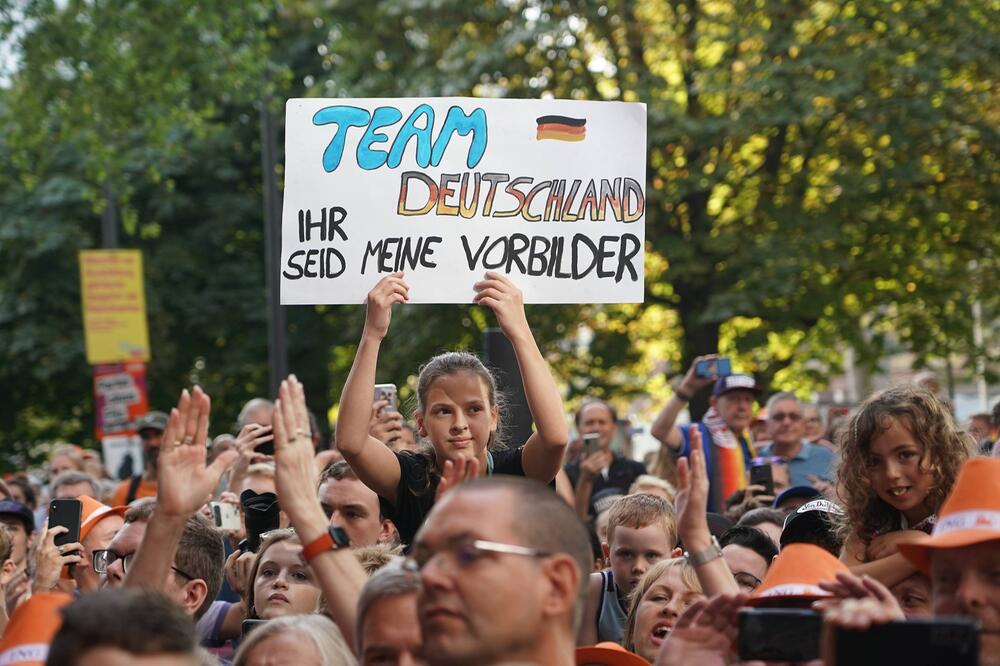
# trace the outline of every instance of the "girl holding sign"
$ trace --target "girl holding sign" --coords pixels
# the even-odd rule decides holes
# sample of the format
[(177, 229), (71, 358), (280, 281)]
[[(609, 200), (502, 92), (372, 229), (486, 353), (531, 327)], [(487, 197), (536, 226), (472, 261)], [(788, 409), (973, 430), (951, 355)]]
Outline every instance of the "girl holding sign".
[(409, 544), (440, 493), (457, 481), (483, 474), (513, 474), (549, 483), (558, 473), (569, 438), (562, 401), (551, 373), (537, 346), (526, 319), (521, 291), (501, 273), (486, 272), (485, 279), (474, 284), (475, 303), (492, 309), (503, 332), (513, 345), (523, 380), (527, 402), (537, 429), (521, 447), (505, 449), (499, 441), (500, 411), (495, 378), (474, 354), (453, 351), (435, 356), (420, 369), (417, 390), (418, 404), (414, 414), (419, 434), (430, 441), (432, 448), (422, 453), (394, 452), (368, 433), (379, 346), (388, 332), (392, 305), (407, 302), (409, 288), (400, 272), (383, 277), (368, 295), (364, 332), (342, 396), (336, 434), (337, 447), (360, 479), (380, 496), (383, 515), (393, 520), (404, 544)]

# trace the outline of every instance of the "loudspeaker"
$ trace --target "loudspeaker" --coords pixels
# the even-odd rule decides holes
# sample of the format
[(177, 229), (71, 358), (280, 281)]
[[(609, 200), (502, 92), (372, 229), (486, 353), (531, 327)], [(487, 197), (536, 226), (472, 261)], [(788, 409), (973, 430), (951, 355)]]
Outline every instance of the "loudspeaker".
[(488, 328), (483, 333), (483, 362), (494, 374), (497, 380), (499, 390), (506, 400), (505, 418), (501, 425), (503, 429), (502, 436), (511, 448), (522, 446), (533, 432), (533, 421), (527, 405), (523, 384), (513, 346), (499, 328)]

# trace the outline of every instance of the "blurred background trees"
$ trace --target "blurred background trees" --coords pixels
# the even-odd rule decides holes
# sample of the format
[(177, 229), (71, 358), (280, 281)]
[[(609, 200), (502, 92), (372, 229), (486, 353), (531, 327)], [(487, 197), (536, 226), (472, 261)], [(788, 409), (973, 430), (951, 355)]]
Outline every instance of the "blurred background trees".
[[(989, 323), (1000, 316), (997, 133), (1000, 123), (998, 10), (978, 0), (927, 0), (922, 2), (767, 0), (404, 0), (164, 1), (0, 0), (0, 347), (3, 351), (0, 450), (17, 456), (42, 439), (90, 440), (93, 423), (90, 371), (84, 359), (76, 251), (101, 245), (101, 212), (112, 205), (119, 218), (120, 245), (143, 249), (153, 359), (148, 371), (153, 406), (171, 405), (180, 386), (197, 380), (214, 396), (217, 433), (228, 429), (244, 399), (268, 393), (259, 112), (267, 104), (281, 120), (283, 99), (296, 96), (367, 97), (460, 95), (638, 101), (648, 104), (646, 304), (532, 307), (529, 316), (572, 401), (587, 393), (650, 408), (669, 394), (665, 375), (681, 373), (693, 355), (719, 349), (766, 383), (806, 392), (822, 388), (840, 368), (843, 349), (871, 370), (888, 351), (912, 351), (918, 364), (942, 358), (998, 360), (998, 337)], [(288, 307), (289, 366), (305, 381), (316, 412), (336, 404), (363, 323), (361, 307)], [(397, 313), (378, 377), (404, 386), (422, 361), (443, 348), (476, 348), (491, 315), (469, 306), (412, 306)], [(986, 345), (973, 344), (971, 304), (980, 300), (987, 324)]]

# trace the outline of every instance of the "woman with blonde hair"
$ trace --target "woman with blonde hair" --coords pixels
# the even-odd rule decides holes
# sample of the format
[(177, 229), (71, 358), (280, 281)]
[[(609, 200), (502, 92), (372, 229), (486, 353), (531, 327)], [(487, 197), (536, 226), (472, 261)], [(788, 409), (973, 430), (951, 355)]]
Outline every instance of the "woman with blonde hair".
[(310, 567), (301, 561), (302, 546), (298, 537), (291, 528), (270, 531), (264, 534), (252, 566), (246, 591), (246, 605), (249, 618), (268, 620), (283, 616), (317, 612), (322, 604), (322, 592)]
[(650, 663), (655, 662), (658, 653), (674, 624), (687, 607), (696, 601), (705, 597), (695, 571), (684, 557), (658, 561), (640, 579), (631, 595), (622, 644), (627, 650), (647, 659)]
[(309, 615), (289, 615), (270, 620), (254, 629), (243, 641), (234, 658), (233, 666), (259, 666), (281, 663), (303, 666), (357, 666), (357, 662), (339, 629), (330, 619), (323, 615), (313, 614)]

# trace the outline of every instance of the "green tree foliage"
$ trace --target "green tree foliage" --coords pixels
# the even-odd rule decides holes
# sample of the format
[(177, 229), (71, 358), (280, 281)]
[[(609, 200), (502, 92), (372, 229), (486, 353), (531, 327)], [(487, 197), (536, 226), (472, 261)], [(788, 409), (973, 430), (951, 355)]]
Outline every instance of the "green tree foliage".
[[(0, 449), (23, 454), (40, 438), (86, 440), (93, 425), (89, 371), (83, 358), (76, 251), (99, 245), (99, 218), (109, 190), (122, 218), (122, 246), (143, 248), (154, 359), (149, 369), (153, 405), (168, 406), (181, 385), (200, 380), (216, 400), (214, 431), (226, 430), (243, 400), (267, 392), (259, 115), (262, 101), (280, 115), (282, 99), (294, 96), (472, 95), (646, 102), (648, 108), (647, 299), (645, 306), (530, 307), (529, 319), (570, 395), (652, 396), (651, 408), (669, 392), (662, 373), (678, 373), (695, 354), (720, 348), (769, 382), (807, 390), (836, 368), (839, 344), (850, 343), (869, 366), (890, 346), (915, 351), (920, 358), (972, 352), (969, 300), (980, 298), (988, 318), (997, 314), (998, 194), (997, 12), (989, 3), (967, 0), (908, 2), (805, 0), (382, 0), (289, 0), (279, 3), (0, 0), (0, 35), (14, 57), (0, 79), (0, 343), (5, 352), (0, 378), (10, 389), (0, 415)], [(356, 307), (289, 308), (290, 362), (308, 386), (316, 410), (337, 400), (364, 316)], [(406, 385), (421, 361), (442, 348), (476, 347), (491, 315), (473, 306), (412, 306), (400, 309), (382, 355), (379, 379)]]

